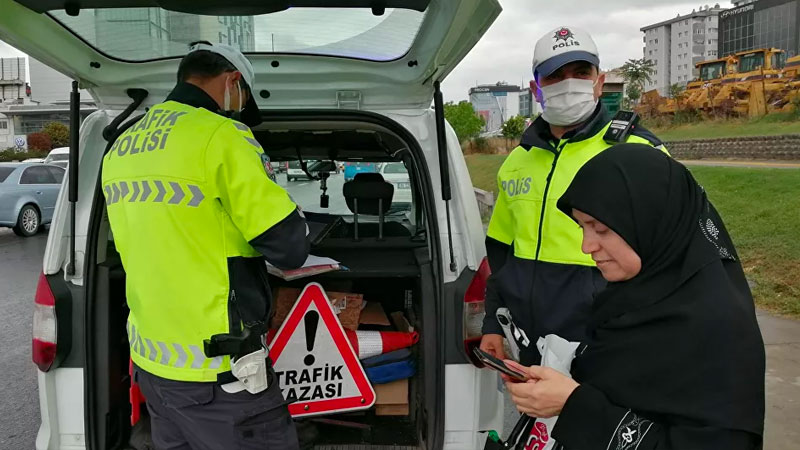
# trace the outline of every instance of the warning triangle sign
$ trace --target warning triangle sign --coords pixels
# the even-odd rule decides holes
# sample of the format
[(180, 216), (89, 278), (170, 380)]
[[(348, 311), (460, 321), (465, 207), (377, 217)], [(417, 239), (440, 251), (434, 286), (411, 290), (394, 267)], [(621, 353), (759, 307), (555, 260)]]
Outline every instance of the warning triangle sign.
[(376, 395), (321, 285), (311, 282), (304, 289), (271, 343), (270, 354), (285, 399), (296, 401), (288, 406), (293, 418), (367, 409), (375, 403)]

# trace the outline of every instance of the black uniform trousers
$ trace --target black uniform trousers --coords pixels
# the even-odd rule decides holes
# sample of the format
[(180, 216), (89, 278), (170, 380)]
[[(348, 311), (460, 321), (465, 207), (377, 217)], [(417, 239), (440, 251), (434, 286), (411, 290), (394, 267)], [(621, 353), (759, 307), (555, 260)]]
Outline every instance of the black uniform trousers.
[(159, 450), (248, 450), (252, 449), (269, 450), (299, 450), (296, 430), (272, 368), (269, 369), (270, 387), (257, 395), (248, 392), (226, 393), (218, 383), (183, 382), (160, 378), (135, 366), (134, 375), (146, 400), (151, 422), (152, 438), (155, 448)]

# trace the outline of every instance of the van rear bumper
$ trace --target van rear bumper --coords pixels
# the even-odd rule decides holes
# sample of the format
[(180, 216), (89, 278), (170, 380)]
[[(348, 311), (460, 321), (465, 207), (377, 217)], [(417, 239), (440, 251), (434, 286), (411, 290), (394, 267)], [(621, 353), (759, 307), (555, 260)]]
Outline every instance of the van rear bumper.
[(479, 369), (470, 364), (446, 364), (445, 369), (445, 430), (444, 450), (483, 449), (487, 435), (481, 431), (495, 430), (502, 435), (504, 416), (504, 397), (501, 390), (502, 384), (499, 377), (495, 371)]
[(41, 416), (41, 423), (37, 434), (35, 448), (39, 450), (83, 450), (87, 447), (85, 443), (84, 410), (84, 384), (82, 368), (59, 368), (46, 373), (38, 371), (38, 386)]

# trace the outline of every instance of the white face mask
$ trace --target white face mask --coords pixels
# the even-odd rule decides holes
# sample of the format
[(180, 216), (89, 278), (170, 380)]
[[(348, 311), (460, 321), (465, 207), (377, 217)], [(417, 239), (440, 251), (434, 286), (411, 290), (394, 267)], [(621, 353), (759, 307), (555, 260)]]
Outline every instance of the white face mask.
[[(231, 111), (231, 99), (230, 90), (228, 84), (229, 76), (226, 80), (224, 96), (224, 111)], [(238, 108), (235, 112), (239, 112), (243, 110), (242, 100), (242, 95), (240, 83), (237, 80), (238, 101)]]
[(596, 108), (598, 100), (594, 98), (594, 89), (597, 81), (569, 78), (552, 85), (539, 87), (542, 94), (544, 111), (542, 115), (543, 119), (552, 125), (561, 126), (572, 126), (588, 120)]

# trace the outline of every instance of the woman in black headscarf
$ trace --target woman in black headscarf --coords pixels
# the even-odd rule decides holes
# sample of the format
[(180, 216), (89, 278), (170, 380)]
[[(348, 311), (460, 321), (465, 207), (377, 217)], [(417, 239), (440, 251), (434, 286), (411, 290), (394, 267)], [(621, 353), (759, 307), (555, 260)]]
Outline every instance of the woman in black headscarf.
[(559, 417), (551, 436), (567, 450), (700, 449), (740, 450), (761, 448), (763, 430), (765, 355), (751, 294), (732, 242), (720, 217), (688, 170), (658, 150), (638, 144), (626, 144), (608, 149), (582, 167), (557, 206), (584, 228), (583, 252), (591, 254), (609, 284), (595, 299), (589, 326), (591, 341), (580, 348), (571, 368), (574, 380), (554, 370), (535, 366), (526, 369), (532, 381), (507, 385), (519, 410), (536, 417)]

